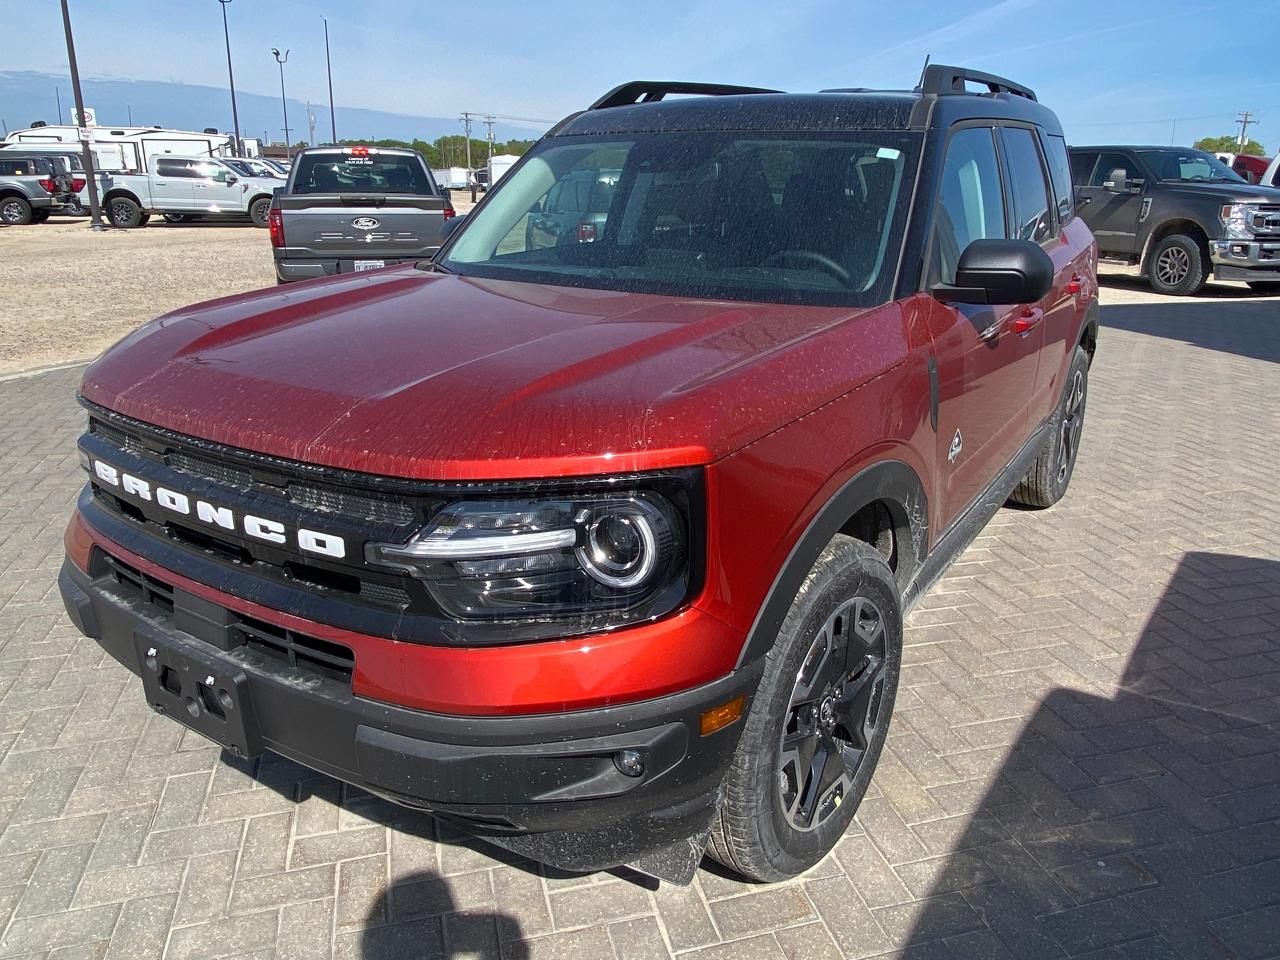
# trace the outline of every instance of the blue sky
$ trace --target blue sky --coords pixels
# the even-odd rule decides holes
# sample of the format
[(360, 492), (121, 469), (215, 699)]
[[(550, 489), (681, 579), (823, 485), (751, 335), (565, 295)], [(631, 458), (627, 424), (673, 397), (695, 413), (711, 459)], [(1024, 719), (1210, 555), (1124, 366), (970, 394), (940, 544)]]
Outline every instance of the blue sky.
[[(338, 104), (426, 116), (453, 116), (463, 109), (554, 121), (617, 83), (634, 77), (716, 80), (802, 90), (831, 86), (911, 86), (926, 52), (937, 62), (965, 63), (1031, 84), (1061, 118), (1072, 142), (1189, 142), (1199, 136), (1234, 132), (1237, 111), (1254, 110), (1261, 121), (1249, 131), (1273, 152), (1280, 148), (1280, 72), (1262, 54), (1280, 30), (1280, 1), (1167, 0), (1156, 7), (1091, 0), (1001, 0), (996, 3), (838, 0), (645, 2), (616, 4), (563, 0), (535, 4), (510, 0), (377, 0), (233, 0), (229, 8), (238, 89), (278, 95), (278, 73), (269, 48), (291, 49), (286, 71), (290, 97), (326, 102), (321, 14), (329, 16)], [(87, 75), (224, 86), (227, 78), (217, 0), (71, 0), (81, 72)], [(52, 0), (0, 0), (0, 22), (23, 24), (21, 43), (7, 43), (4, 69), (65, 72), (66, 62), (57, 3)], [(471, 13), (469, 20), (447, 13), (451, 9)]]

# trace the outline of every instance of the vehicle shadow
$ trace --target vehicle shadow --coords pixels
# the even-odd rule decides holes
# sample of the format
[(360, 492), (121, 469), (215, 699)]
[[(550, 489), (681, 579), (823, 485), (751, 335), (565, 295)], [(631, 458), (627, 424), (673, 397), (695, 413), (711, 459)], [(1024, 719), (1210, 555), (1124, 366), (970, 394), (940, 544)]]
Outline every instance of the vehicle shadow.
[(365, 960), (410, 960), (417, 957), (478, 960), (524, 960), (531, 955), (516, 917), (496, 910), (480, 909), (459, 909), (448, 881), (432, 871), (420, 871), (395, 880), (376, 897), (366, 917), (366, 926), (361, 930), (358, 956)]
[[(1164, 296), (1163, 301), (1170, 303), (1189, 303), (1220, 300), (1257, 300), (1265, 298), (1245, 286), (1211, 281), (1197, 294), (1191, 297)], [(1107, 273), (1103, 264), (1099, 269), (1098, 280), (1100, 286), (1142, 293), (1152, 296), (1162, 296), (1153, 291), (1150, 284), (1145, 277), (1128, 273)]]
[(1104, 306), (1101, 311), (1102, 337), (1111, 328), (1177, 340), (1208, 349), (1271, 362), (1280, 362), (1280, 299), (1255, 297), (1248, 301), (1194, 300), (1171, 300), (1166, 302), (1114, 304)]
[(1275, 957), (1280, 929), (1280, 563), (1242, 556), (1196, 552), (1185, 554), (1146, 625), (1112, 697), (1060, 687), (1041, 702), (980, 802), (922, 903), (916, 904), (905, 944), (909, 955), (1007, 957)]

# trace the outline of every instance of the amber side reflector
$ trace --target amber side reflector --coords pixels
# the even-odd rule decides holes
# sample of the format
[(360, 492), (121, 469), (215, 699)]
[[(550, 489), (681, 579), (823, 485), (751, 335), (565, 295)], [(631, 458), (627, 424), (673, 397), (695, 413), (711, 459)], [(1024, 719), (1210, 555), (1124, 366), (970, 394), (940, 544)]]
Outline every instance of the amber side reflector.
[(700, 732), (702, 736), (707, 736), (724, 728), (738, 720), (742, 715), (745, 703), (745, 695), (741, 695), (732, 700), (705, 712), (701, 715), (700, 724)]

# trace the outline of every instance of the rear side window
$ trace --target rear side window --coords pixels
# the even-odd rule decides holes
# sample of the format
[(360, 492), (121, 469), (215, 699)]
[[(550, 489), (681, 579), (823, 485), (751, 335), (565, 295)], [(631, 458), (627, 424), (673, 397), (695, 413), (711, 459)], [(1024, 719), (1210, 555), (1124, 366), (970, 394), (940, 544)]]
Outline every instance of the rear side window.
[(1059, 224), (1064, 224), (1071, 220), (1074, 212), (1074, 192), (1064, 137), (1042, 133), (1042, 143), (1049, 169), (1056, 204)]
[(159, 176), (182, 178), (190, 178), (196, 176), (191, 161), (174, 159), (157, 159), (155, 173)]
[(1078, 186), (1088, 185), (1091, 176), (1098, 157), (1097, 152), (1072, 152), (1070, 158), (1072, 183)]
[(417, 156), (371, 154), (366, 156), (334, 153), (301, 155), (295, 162), (294, 194), (364, 193), (433, 196), (434, 190), (425, 166)]
[(972, 241), (980, 239), (1002, 239), (1007, 237), (999, 166), (991, 127), (976, 127), (958, 130), (949, 141), (943, 172), (935, 225), (932, 272), (935, 279), (948, 283), (955, 283), (955, 272), (961, 253)]
[(1042, 243), (1052, 238), (1053, 230), (1044, 168), (1032, 129), (1009, 127), (1002, 130), (1015, 218), (1014, 238)]

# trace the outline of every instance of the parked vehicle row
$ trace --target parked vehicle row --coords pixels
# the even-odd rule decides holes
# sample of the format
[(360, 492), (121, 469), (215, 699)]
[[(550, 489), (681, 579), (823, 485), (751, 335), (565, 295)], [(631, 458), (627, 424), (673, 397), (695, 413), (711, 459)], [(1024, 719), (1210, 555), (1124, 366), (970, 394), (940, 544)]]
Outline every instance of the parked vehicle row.
[(199, 216), (248, 216), (255, 226), (266, 228), (272, 193), (282, 182), (277, 178), (243, 176), (223, 159), (175, 156), (151, 157), (148, 172), (139, 174), (110, 174), (103, 178), (101, 201), (105, 217), (111, 225), (121, 228), (132, 228), (144, 225), (152, 214), (160, 213), (176, 220)]
[(45, 222), (52, 213), (73, 212), (79, 209), (77, 193), (85, 187), (84, 175), (78, 176), (67, 158), (55, 155), (4, 150), (0, 152), (0, 222), (10, 227)]

